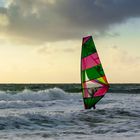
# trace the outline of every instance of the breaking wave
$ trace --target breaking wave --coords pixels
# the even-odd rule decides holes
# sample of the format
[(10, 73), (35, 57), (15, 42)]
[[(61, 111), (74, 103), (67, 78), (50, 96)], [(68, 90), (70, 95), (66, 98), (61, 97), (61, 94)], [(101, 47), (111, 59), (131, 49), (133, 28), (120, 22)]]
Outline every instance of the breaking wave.
[(42, 90), (38, 91), (34, 91), (26, 89), (20, 92), (16, 93), (12, 92), (8, 93), (4, 91), (0, 91), (0, 108), (24, 108), (39, 107), (43, 107), (51, 105), (56, 104), (56, 102), (60, 104), (63, 102), (66, 102), (68, 99), (69, 101), (75, 99), (76, 95), (77, 96), (80, 98), (81, 98), (79, 94), (77, 92), (75, 96), (74, 93), (68, 93), (63, 90), (59, 88), (52, 88), (50, 89)]
[(16, 93), (8, 93), (4, 91), (0, 91), (0, 100), (11, 101), (16, 101), (14, 100), (18, 101), (17, 100), (27, 101), (31, 100), (32, 101), (44, 101), (55, 100), (68, 98), (68, 93), (61, 89), (57, 88), (53, 88), (51, 89), (41, 90), (36, 92), (28, 89), (23, 90), (23, 91)]

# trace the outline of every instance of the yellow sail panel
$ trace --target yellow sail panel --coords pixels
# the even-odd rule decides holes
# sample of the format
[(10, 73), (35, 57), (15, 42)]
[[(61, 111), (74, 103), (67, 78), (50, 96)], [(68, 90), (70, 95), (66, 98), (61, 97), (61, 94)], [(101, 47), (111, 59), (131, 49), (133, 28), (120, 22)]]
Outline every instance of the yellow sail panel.
[(105, 81), (104, 77), (99, 77), (101, 78), (97, 78), (98, 81), (104, 84), (108, 84), (106, 80)]

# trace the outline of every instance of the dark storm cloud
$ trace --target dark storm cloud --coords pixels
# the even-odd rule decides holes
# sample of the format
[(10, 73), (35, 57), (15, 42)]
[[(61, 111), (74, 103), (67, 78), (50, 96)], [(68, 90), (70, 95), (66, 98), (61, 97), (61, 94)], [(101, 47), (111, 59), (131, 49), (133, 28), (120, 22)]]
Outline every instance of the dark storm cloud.
[(75, 39), (87, 34), (88, 33), (92, 32), (101, 34), (102, 32), (104, 33), (108, 30), (111, 25), (121, 23), (131, 18), (140, 16), (140, 0), (13, 0), (7, 9), (7, 12), (1, 12), (6, 10), (4, 9), (0, 9), (0, 13), (6, 14), (9, 20), (9, 25), (5, 27), (8, 35), (14, 36), (26, 39), (33, 40), (41, 42), (48, 41), (53, 41), (71, 39)]

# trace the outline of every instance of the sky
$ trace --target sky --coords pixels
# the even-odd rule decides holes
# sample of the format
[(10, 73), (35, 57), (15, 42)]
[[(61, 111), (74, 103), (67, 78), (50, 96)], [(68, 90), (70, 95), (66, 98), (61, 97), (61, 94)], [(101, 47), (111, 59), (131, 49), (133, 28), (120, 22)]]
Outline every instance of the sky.
[(107, 78), (109, 83), (140, 83), (140, 41), (139, 37), (140, 35), (140, 0), (0, 0), (0, 83), (80, 83), (80, 63), (82, 40), (84, 36), (92, 35), (100, 58)]

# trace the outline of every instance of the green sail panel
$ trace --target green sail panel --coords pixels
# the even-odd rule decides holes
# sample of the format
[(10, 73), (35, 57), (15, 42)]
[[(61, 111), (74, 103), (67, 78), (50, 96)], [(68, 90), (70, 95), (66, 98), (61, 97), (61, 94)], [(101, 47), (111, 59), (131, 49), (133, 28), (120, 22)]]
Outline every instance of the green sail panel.
[(81, 82), (82, 92), (85, 109), (89, 109), (96, 106), (94, 105), (100, 100), (102, 99), (105, 94), (108, 90), (109, 89), (109, 85), (106, 78), (103, 68), (98, 55), (95, 45), (93, 41), (92, 36), (88, 36), (83, 38), (82, 48), (81, 55)]
[(95, 45), (92, 39), (93, 38), (89, 38), (83, 45), (82, 50), (82, 57), (81, 55), (82, 58), (90, 55), (91, 54), (95, 53), (96, 51)]
[(94, 104), (95, 105), (103, 96), (97, 96), (99, 97), (91, 98), (84, 98), (84, 100), (85, 108), (88, 109), (92, 108)]
[(105, 75), (101, 65), (102, 64), (95, 66), (86, 70), (83, 70), (82, 73), (82, 82), (85, 82), (86, 80), (85, 73), (86, 73), (89, 80), (91, 80), (96, 79)]

